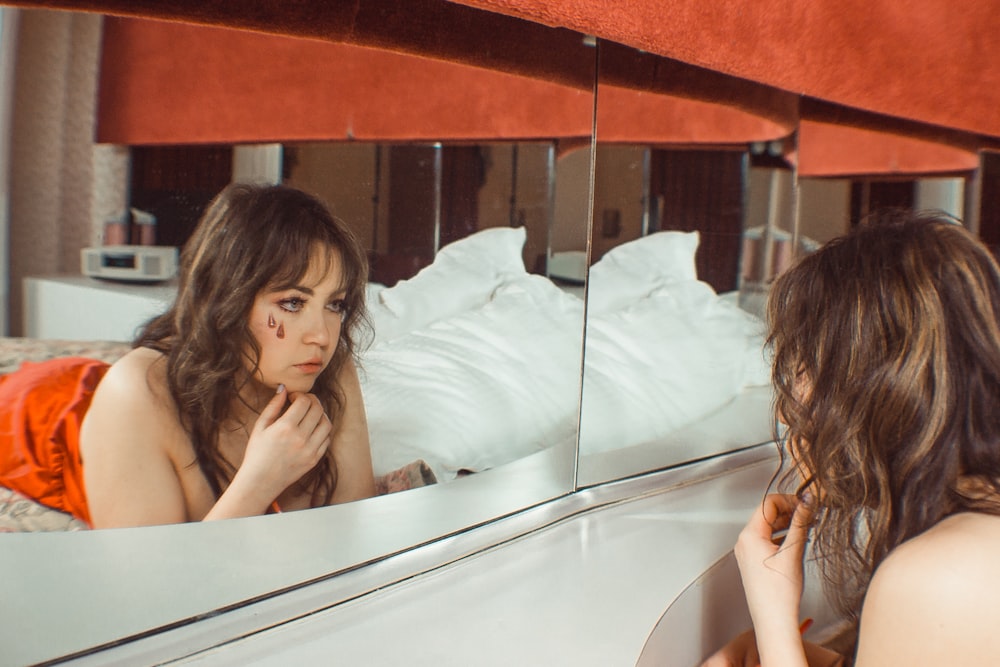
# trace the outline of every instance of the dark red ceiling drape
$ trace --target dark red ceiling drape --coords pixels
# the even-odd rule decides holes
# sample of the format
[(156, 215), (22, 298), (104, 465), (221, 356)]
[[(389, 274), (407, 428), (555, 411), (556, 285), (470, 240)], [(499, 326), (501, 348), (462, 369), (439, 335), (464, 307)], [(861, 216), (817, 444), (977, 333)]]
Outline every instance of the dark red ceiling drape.
[(825, 177), (879, 175), (924, 175), (969, 172), (980, 166), (977, 152), (951, 144), (914, 136), (803, 119), (800, 124), (798, 139), (798, 176), (803, 177)]
[(798, 174), (807, 177), (825, 177), (879, 175), (937, 175), (970, 172), (979, 166), (979, 149), (985, 144), (981, 137), (944, 128), (881, 116), (804, 98), (801, 103), (801, 117), (798, 134)]
[(733, 0), (721, 3), (701, 0), (628, 0), (622, 3), (599, 0), (452, 0), (458, 3), (549, 25), (569, 28), (673, 59), (820, 99), (874, 112), (991, 136), (1000, 136), (1000, 10), (995, 0)]
[[(433, 59), (344, 44), (180, 23), (110, 17), (105, 23), (100, 82), (97, 136), (99, 142), (130, 144), (215, 143), (356, 139), (385, 141), (515, 139), (554, 139), (591, 136), (593, 110), (591, 90)], [(593, 61), (592, 48), (580, 55)]]
[[(390, 141), (449, 140), (561, 139), (590, 137), (593, 120), (591, 90), (535, 78), (373, 48), (175, 22), (109, 17), (105, 24), (100, 83), (97, 137), (100, 142), (131, 144), (212, 143), (353, 139)], [(621, 51), (602, 54), (602, 78), (622, 85), (601, 84), (598, 99), (598, 141), (662, 144), (732, 144), (787, 136), (796, 130), (799, 100), (788, 93), (675, 63), (668, 68)], [(582, 51), (580, 57), (594, 63), (593, 49)]]
[[(1000, 15), (993, 0), (956, 3), (946, 0), (737, 0), (725, 3), (705, 3), (700, 0), (631, 0), (619, 3), (587, 0), (355, 0), (346, 3), (317, 0), (245, 0), (237, 4), (220, 0), (15, 0), (10, 4), (88, 10), (135, 16), (156, 16), (179, 21), (226, 25), (265, 32), (311, 37), (323, 42), (376, 47), (403, 54), (424, 54), (440, 60), (524, 75), (542, 82), (589, 92), (593, 79), (592, 51), (574, 30), (644, 50), (632, 59), (651, 63), (652, 73), (624, 68), (602, 68), (602, 79), (610, 84), (607, 100), (617, 100), (623, 122), (616, 128), (598, 106), (600, 129), (608, 140), (632, 141), (644, 136), (679, 142), (723, 141), (707, 121), (716, 112), (742, 133), (766, 137), (794, 124), (794, 114), (785, 111), (801, 93), (815, 99), (965, 133), (957, 150), (974, 151), (976, 145), (997, 145), (1000, 128)], [(363, 130), (349, 123), (346, 112), (333, 112), (329, 97), (313, 102), (331, 119), (323, 134), (358, 137), (404, 127), (387, 112), (382, 127)], [(518, 108), (514, 99), (509, 116), (536, 124), (538, 133), (553, 136), (579, 135), (572, 123), (557, 132)], [(664, 118), (680, 118), (690, 110), (709, 114), (669, 130)], [(470, 94), (470, 110), (477, 115), (493, 114), (494, 107)], [(296, 137), (313, 135), (304, 116), (296, 112)], [(485, 129), (479, 126), (455, 130), (456, 136), (471, 136)], [(948, 168), (966, 161), (945, 150)], [(927, 149), (943, 142), (917, 136)], [(304, 95), (296, 106), (309, 107)], [(652, 80), (657, 86), (639, 91)], [(650, 97), (651, 90), (666, 97)]]
[(699, 0), (633, 0), (611, 3), (600, 0), (375, 0), (344, 2), (321, 0), (171, 0), (12, 0), (10, 4), (77, 9), (217, 24), (430, 54), (436, 57), (517, 72), (544, 73), (549, 79), (585, 85), (586, 71), (578, 68), (579, 32), (794, 93), (879, 113), (996, 137), (1000, 135), (1000, 14), (994, 0), (825, 0), (737, 0), (712, 4)]

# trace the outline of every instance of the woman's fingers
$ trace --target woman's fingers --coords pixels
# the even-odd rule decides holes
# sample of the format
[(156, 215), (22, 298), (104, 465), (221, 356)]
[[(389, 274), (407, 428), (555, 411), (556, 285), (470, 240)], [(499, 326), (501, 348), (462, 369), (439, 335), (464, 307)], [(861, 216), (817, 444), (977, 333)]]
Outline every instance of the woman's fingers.
[(262, 410), (253, 428), (259, 431), (265, 429), (277, 420), (281, 415), (282, 410), (288, 397), (284, 385), (279, 385), (275, 394)]
[(747, 527), (755, 535), (770, 540), (775, 532), (784, 530), (788, 528), (797, 503), (796, 496), (789, 494), (769, 494), (764, 500), (759, 511), (754, 512)]
[(806, 502), (799, 502), (795, 508), (794, 512), (789, 522), (789, 526), (785, 537), (781, 544), (782, 549), (788, 548), (793, 549), (796, 553), (797, 557), (801, 558), (803, 552), (808, 538), (808, 533), (811, 522), (812, 514), (812, 510)]
[(303, 393), (301, 394), (293, 394), (293, 401), (294, 413), (290, 407), (286, 414), (291, 422), (305, 438), (307, 448), (320, 454), (325, 451), (329, 444), (329, 437), (332, 432), (332, 424), (317, 397), (311, 394)]

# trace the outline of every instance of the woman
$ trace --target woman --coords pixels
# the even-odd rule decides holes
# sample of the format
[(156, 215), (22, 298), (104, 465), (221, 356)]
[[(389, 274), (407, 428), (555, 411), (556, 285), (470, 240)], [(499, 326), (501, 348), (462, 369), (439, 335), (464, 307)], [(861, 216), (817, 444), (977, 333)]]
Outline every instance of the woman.
[[(737, 638), (704, 663), (711, 666), (760, 664), (764, 667), (831, 664), (882, 665), (993, 665), (1000, 654), (1000, 477), (1000, 270), (988, 250), (959, 225), (938, 216), (912, 214), (862, 226), (804, 259), (774, 284), (768, 308), (777, 414), (788, 427), (784, 442), (799, 483), (795, 495), (769, 495), (741, 532), (735, 550), (755, 632)], [(841, 655), (801, 641), (798, 630), (804, 549), (810, 535), (828, 598), (852, 625), (857, 647)], [(783, 528), (789, 532), (779, 545), (771, 537)]]
[[(134, 526), (241, 517), (356, 500), (375, 494), (364, 409), (355, 365), (353, 335), (364, 316), (365, 258), (354, 237), (319, 201), (293, 188), (230, 185), (210, 204), (182, 255), (178, 294), (173, 307), (145, 327), (132, 350), (112, 366), (85, 360), (59, 360), (56, 374), (79, 381), (69, 419), (56, 426), (64, 449), (47, 459), (69, 461), (60, 475), (73, 502), (48, 504), (75, 513), (96, 528)], [(79, 457), (75, 456), (75, 436), (78, 429)], [(0, 475), (0, 482), (10, 484), (10, 475)]]

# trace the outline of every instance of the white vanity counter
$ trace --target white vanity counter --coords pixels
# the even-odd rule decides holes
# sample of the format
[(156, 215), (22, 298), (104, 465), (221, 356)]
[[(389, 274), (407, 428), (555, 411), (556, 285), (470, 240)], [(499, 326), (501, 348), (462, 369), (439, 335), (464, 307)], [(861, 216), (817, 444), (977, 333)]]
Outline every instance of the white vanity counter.
[[(662, 613), (695, 579), (731, 549), (736, 536), (772, 478), (777, 461), (774, 445), (765, 445), (685, 467), (579, 492), (513, 516), (339, 576), (317, 582), (79, 659), (80, 664), (158, 664), (175, 660), (185, 664), (226, 665), (266, 664), (427, 665), (634, 665)], [(231, 581), (264, 575), (259, 569), (235, 560), (203, 580), (231, 586)], [(699, 642), (711, 619), (693, 618), (679, 642)], [(123, 601), (130, 599), (127, 576), (107, 583)], [(223, 532), (212, 538), (219, 548), (229, 551), (236, 534)], [(742, 603), (742, 589), (733, 588), (734, 602)], [(297, 526), (299, 531), (309, 531), (308, 521)], [(276, 551), (287, 547), (273, 543), (269, 548)]]

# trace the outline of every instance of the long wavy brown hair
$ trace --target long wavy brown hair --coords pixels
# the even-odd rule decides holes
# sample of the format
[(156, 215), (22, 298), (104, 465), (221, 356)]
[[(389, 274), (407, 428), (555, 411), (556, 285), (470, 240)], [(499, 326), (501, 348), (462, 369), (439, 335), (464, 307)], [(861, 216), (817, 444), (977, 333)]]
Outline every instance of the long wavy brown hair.
[(969, 510), (1000, 514), (1000, 270), (988, 249), (963, 227), (941, 214), (897, 211), (866, 223), (805, 258), (776, 281), (768, 301), (769, 340), (772, 352), (777, 416), (788, 426), (783, 443), (807, 478), (798, 485), (798, 494), (814, 489), (813, 540), (827, 595), (838, 610), (856, 624), (871, 574), (894, 548), (952, 514)]
[[(311, 254), (317, 246), (329, 249), (328, 262), (338, 256), (344, 276), (346, 313), (333, 359), (316, 380), (313, 390), (335, 425), (343, 412), (345, 397), (337, 379), (344, 364), (355, 355), (355, 343), (359, 328), (366, 322), (364, 299), (367, 270), (367, 259), (352, 232), (315, 197), (290, 187), (234, 184), (224, 189), (208, 206), (181, 255), (177, 298), (170, 309), (144, 326), (133, 345), (152, 348), (165, 354), (168, 388), (176, 404), (181, 423), (190, 436), (200, 468), (218, 496), (228, 486), (236, 469), (219, 453), (219, 433), (246, 384), (251, 382), (260, 360), (260, 349), (249, 329), (249, 316), (256, 294), (272, 285), (296, 284), (308, 271)], [(337, 472), (331, 450), (301, 481), (314, 506), (329, 504), (337, 481)]]

